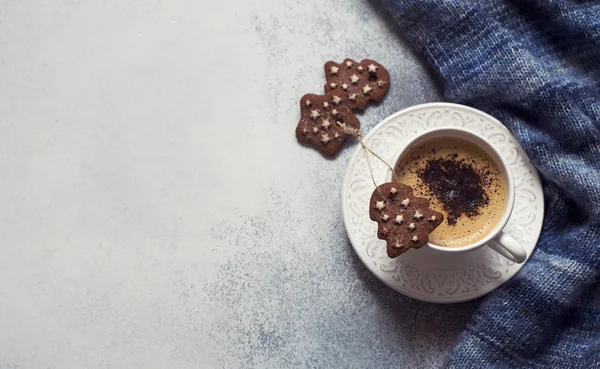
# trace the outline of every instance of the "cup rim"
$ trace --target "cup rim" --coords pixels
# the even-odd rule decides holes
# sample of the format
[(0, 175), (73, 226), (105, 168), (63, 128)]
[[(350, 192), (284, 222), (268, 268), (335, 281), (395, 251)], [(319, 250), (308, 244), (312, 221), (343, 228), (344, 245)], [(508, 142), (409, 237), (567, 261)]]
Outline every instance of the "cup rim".
[[(511, 170), (506, 160), (497, 148), (486, 138), (477, 132), (461, 127), (453, 127), (446, 126), (442, 127), (433, 127), (426, 130), (411, 138), (399, 152), (398, 154), (394, 156), (395, 159), (393, 168), (395, 169), (401, 156), (420, 139), (424, 136), (439, 131), (454, 131), (461, 132), (474, 137), (478, 140), (483, 141), (495, 154), (500, 161), (496, 163), (500, 166), (506, 174), (507, 180), (507, 197), (502, 215), (492, 230), (482, 239), (467, 245), (459, 247), (450, 247), (442, 246), (427, 242), (427, 246), (433, 249), (446, 252), (455, 253), (470, 251), (476, 249), (485, 245), (502, 232), (509, 220), (513, 210), (515, 201), (515, 195), (514, 178)], [(485, 151), (489, 151), (485, 148), (481, 148)]]

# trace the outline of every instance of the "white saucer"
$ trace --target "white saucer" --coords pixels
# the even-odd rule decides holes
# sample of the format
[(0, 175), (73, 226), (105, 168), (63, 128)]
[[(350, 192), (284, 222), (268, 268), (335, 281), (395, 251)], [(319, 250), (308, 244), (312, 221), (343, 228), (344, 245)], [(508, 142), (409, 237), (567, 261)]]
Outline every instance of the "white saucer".
[[(441, 255), (426, 246), (418, 250), (410, 250), (398, 258), (390, 259), (386, 253), (385, 241), (377, 239), (377, 224), (369, 219), (368, 203), (374, 189), (364, 153), (359, 146), (350, 161), (344, 182), (342, 197), (344, 222), (350, 241), (361, 260), (381, 281), (401, 293), (420, 300), (439, 303), (451, 303), (471, 300), (487, 294), (501, 285), (517, 273), (523, 265), (512, 263), (487, 247), (483, 247), (465, 255)], [(364, 140), (365, 144), (389, 163), (394, 164), (400, 151), (416, 134), (433, 127), (457, 126), (482, 134), (495, 145), (507, 160), (514, 175), (516, 194), (514, 210), (505, 231), (521, 243), (529, 256), (533, 252), (541, 231), (544, 209), (542, 186), (537, 172), (513, 136), (499, 121), (485, 113), (469, 107), (448, 103), (432, 103), (414, 106), (391, 115), (371, 130)], [(370, 160), (377, 184), (387, 182), (388, 168), (372, 156)]]

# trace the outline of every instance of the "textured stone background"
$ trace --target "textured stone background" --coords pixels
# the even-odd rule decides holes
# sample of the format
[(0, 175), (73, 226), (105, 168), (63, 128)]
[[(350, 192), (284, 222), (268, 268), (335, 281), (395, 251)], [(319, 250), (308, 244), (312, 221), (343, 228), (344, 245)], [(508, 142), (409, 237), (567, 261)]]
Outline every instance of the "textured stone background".
[(370, 108), (360, 119), (366, 130), (388, 115), (412, 104), (440, 100), (434, 82), (376, 5), (363, 1), (312, 1), (71, 0), (37, 1), (1, 0), (0, 5), (0, 359), (0, 368), (385, 368), (437, 367), (474, 310), (475, 303), (439, 306), (408, 299), (379, 283), (358, 260), (347, 240), (340, 215), (340, 186), (353, 145), (331, 161), (297, 144), (293, 132), (299, 115), (297, 105), (301, 94), (322, 91), (324, 60), (370, 57), (389, 67), (393, 80), (390, 93), (379, 107)]

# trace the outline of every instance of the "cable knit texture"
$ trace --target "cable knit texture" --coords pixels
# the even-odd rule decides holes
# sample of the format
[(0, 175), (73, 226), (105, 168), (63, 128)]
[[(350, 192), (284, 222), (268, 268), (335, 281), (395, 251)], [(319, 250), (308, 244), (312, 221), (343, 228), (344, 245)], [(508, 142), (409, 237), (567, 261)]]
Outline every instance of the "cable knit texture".
[(380, 0), (406, 36), (434, 68), (441, 80), (446, 100), (472, 106), (487, 112), (503, 122), (518, 139), (539, 171), (543, 181), (546, 208), (543, 228), (537, 250), (515, 278), (485, 298), (448, 357), (446, 365), (450, 368), (596, 368), (600, 366), (600, 76), (600, 5), (594, 1), (554, 0), (470, 0), (460, 1), (438, 0)]

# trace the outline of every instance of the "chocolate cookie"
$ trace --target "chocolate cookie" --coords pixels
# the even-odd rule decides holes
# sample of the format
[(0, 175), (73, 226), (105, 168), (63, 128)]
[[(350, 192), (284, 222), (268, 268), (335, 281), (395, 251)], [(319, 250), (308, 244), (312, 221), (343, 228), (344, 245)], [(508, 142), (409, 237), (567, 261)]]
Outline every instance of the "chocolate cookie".
[(296, 135), (298, 140), (302, 142), (312, 144), (324, 155), (333, 155), (339, 151), (344, 141), (352, 135), (347, 132), (350, 130), (358, 130), (360, 127), (360, 123), (357, 117), (353, 113), (351, 108), (347, 102), (348, 95), (341, 91), (332, 91), (324, 95), (307, 94), (301, 98), (300, 103), (301, 117), (296, 129)]
[(420, 248), (428, 242), (429, 234), (443, 222), (443, 214), (430, 209), (429, 202), (426, 198), (414, 197), (412, 187), (400, 183), (391, 182), (380, 185), (373, 193), (370, 202), (370, 219), (379, 223), (377, 237), (387, 241), (387, 253), (390, 258), (394, 258), (411, 248)]
[(369, 102), (380, 102), (388, 91), (390, 83), (390, 76), (387, 70), (380, 64), (372, 60), (364, 59), (359, 63), (349, 59), (345, 59), (343, 63), (339, 64), (332, 61), (325, 62), (325, 72), (327, 83), (325, 86), (325, 92), (334, 91), (346, 92), (348, 95), (348, 103), (353, 109), (364, 110)]

